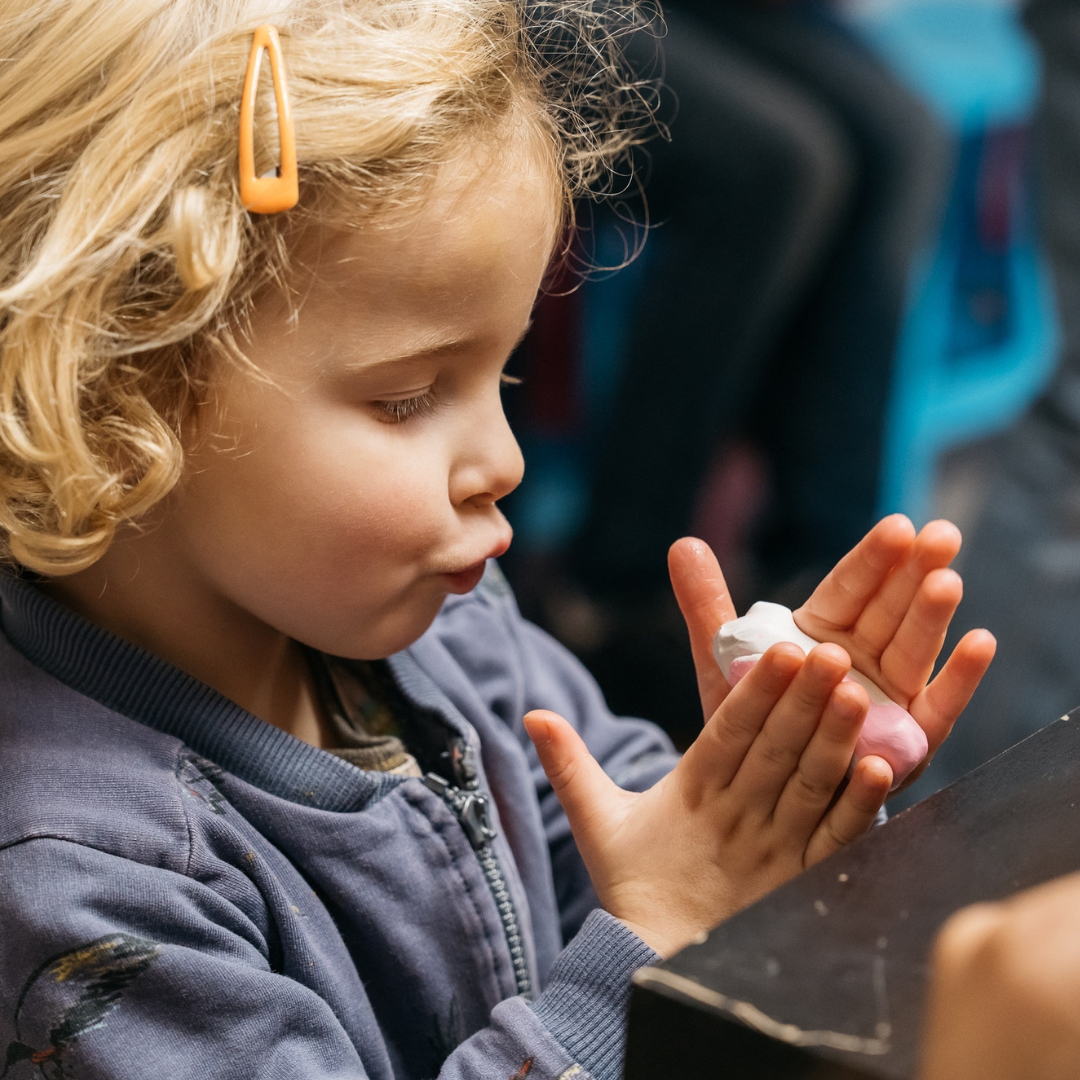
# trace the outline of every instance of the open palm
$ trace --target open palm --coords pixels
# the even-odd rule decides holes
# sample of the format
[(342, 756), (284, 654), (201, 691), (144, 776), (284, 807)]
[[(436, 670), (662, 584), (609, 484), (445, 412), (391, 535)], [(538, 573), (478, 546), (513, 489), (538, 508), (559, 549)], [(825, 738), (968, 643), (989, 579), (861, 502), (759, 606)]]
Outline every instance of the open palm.
[[(881, 521), (838, 563), (794, 616), (798, 627), (814, 639), (838, 644), (848, 652), (854, 667), (880, 686), (891, 698), (908, 710), (927, 735), (929, 754), (903, 785), (912, 783), (947, 736), (993, 658), (995, 639), (985, 630), (972, 630), (963, 637), (935, 679), (930, 678), (962, 594), (962, 579), (948, 566), (961, 547), (960, 531), (948, 521), (933, 521), (917, 533), (908, 518), (895, 514)], [(711, 641), (718, 627), (736, 616), (721, 571), (709, 547), (701, 541), (685, 537), (672, 546), (669, 558), (673, 586), (688, 626), (705, 716), (710, 717), (729, 692), (727, 683), (712, 657)]]

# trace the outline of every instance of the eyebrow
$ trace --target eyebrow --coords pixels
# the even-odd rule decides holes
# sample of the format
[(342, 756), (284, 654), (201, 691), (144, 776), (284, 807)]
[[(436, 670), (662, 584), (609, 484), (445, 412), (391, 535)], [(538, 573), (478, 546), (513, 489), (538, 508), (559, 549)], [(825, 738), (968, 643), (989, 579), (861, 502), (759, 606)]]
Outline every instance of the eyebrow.
[[(341, 366), (348, 372), (370, 371), (397, 366), (406, 366), (412, 363), (421, 363), (426, 360), (434, 359), (468, 346), (473, 339), (461, 337), (438, 341), (428, 345), (417, 345), (397, 354), (373, 360), (346, 360)], [(508, 356), (517, 350), (528, 334), (534, 320), (530, 318), (510, 349)]]
[(468, 344), (468, 339), (463, 338), (448, 340), (425, 346), (412, 347), (397, 354), (379, 357), (378, 359), (346, 359), (341, 366), (348, 371), (370, 371), (376, 369), (422, 362), (457, 350)]

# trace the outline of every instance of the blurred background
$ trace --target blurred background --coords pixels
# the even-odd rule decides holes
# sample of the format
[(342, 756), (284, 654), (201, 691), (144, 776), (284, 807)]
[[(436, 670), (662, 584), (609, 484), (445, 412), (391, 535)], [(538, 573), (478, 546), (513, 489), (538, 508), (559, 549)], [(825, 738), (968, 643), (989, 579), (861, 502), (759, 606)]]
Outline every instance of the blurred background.
[(939, 515), (957, 521), (964, 533), (965, 595), (953, 637), (978, 624), (996, 633), (1000, 650), (988, 678), (926, 775), (900, 799), (907, 804), (944, 785), (1080, 703), (1080, 305), (1080, 76), (1080, 0), (682, 0), (665, 5), (664, 25), (629, 41), (629, 57), (641, 75), (663, 75), (660, 120), (667, 131), (637, 154), (641, 187), (604, 206), (581, 206), (573, 262), (609, 269), (555, 274), (538, 306), (532, 330), (508, 369), (524, 382), (507, 393), (508, 411), (526, 456), (526, 482), (505, 504), (517, 538), (503, 565), (524, 611), (574, 650), (596, 675), (614, 710), (658, 720), (685, 747), (702, 724), (686, 636), (667, 581), (665, 550), (679, 535), (698, 534), (717, 551), (740, 611), (759, 598), (798, 606), (833, 563), (883, 514), (903, 510), (919, 525)]

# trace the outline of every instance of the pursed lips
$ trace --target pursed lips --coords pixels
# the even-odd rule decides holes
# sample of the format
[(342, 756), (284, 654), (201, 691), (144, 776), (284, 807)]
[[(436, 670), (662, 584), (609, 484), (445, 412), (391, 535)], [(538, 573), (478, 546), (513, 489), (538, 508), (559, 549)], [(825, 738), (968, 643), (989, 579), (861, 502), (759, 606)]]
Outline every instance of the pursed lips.
[(500, 557), (510, 547), (511, 537), (507, 536), (495, 543), (481, 559), (459, 570), (445, 572), (443, 576), (450, 581), (454, 592), (468, 592), (478, 584), (484, 572), (489, 559)]

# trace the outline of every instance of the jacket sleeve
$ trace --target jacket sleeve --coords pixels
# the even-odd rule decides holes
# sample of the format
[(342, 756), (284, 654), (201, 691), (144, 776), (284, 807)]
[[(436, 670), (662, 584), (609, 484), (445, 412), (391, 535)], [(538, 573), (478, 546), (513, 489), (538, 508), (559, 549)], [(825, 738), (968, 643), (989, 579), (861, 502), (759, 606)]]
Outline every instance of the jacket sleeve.
[[(172, 1080), (240, 1080), (255, 1076), (269, 1080), (391, 1080), (391, 1064), (373, 1021), (368, 1041), (356, 1047), (327, 1001), (314, 991), (275, 971), (274, 948), (259, 922), (209, 884), (165, 868), (143, 864), (67, 840), (41, 838), (0, 849), (0, 1050), (5, 1055), (0, 1072), (13, 1080), (77, 1075), (122, 1080), (164, 1075)], [(656, 956), (618, 921), (598, 911), (560, 958), (547, 991), (534, 1003), (515, 997), (495, 1008), (488, 1026), (455, 1048), (437, 1080), (572, 1080), (617, 1080), (621, 1067), (621, 1022), (630, 973)], [(574, 1013), (585, 1001), (600, 1024), (583, 1032)]]
[(8, 1078), (87, 1076), (124, 1080), (155, 1076), (184, 1080), (207, 1077), (303, 1077), (307, 1080), (358, 1080), (369, 1075), (346, 1033), (325, 1001), (311, 990), (274, 972), (271, 953), (259, 927), (237, 906), (206, 885), (170, 870), (149, 866), (65, 840), (34, 839), (0, 850), (2, 936), (0, 943), (0, 1028)]

